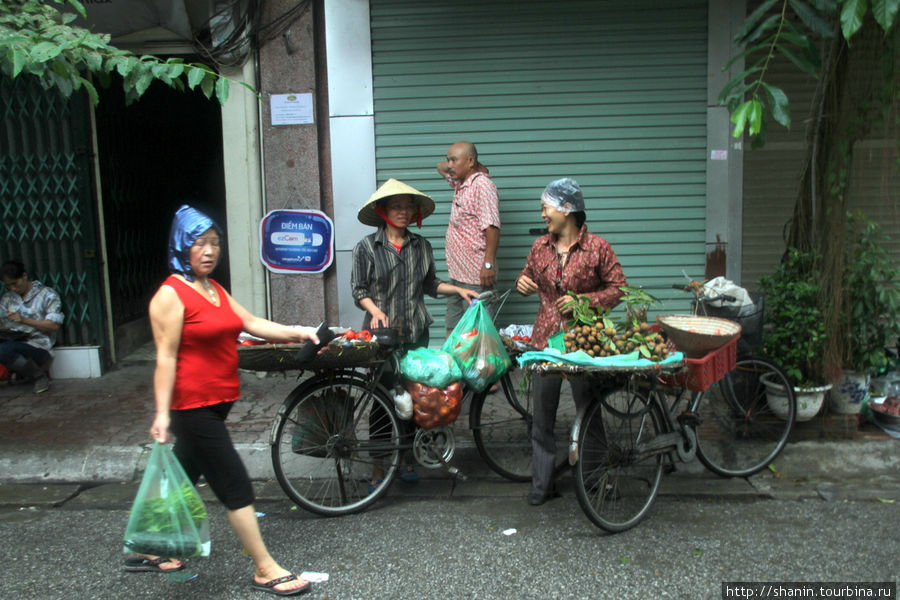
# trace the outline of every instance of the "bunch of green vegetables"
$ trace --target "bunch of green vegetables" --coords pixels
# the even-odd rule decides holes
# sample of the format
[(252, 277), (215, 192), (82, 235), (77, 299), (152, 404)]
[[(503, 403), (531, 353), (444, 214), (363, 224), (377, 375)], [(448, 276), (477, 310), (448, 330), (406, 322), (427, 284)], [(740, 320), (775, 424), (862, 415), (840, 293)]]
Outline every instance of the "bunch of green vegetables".
[(566, 352), (582, 351), (594, 357), (608, 357), (637, 351), (642, 357), (655, 361), (660, 361), (667, 357), (669, 352), (665, 339), (646, 322), (647, 309), (659, 301), (643, 289), (624, 286), (620, 288), (624, 294), (622, 298), (626, 311), (622, 317), (614, 318), (610, 316), (610, 310), (597, 306), (591, 306), (590, 298), (569, 292), (572, 299), (566, 306), (572, 308), (572, 318), (569, 323), (569, 327), (564, 336)]
[(146, 498), (138, 508), (137, 516), (133, 523), (129, 521), (129, 529), (126, 533), (125, 548), (132, 552), (151, 555), (186, 558), (200, 555), (202, 551), (202, 532), (208, 531), (207, 512), (203, 503), (193, 486), (186, 482), (172, 492), (165, 495)]

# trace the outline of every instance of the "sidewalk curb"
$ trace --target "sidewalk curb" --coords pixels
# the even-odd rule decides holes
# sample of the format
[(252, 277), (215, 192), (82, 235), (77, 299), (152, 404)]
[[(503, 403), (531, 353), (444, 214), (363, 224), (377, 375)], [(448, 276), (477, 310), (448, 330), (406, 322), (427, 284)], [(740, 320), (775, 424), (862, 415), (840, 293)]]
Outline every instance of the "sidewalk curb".
[[(0, 483), (103, 483), (140, 481), (151, 446), (147, 443), (133, 446), (96, 446), (85, 448), (20, 449), (4, 452), (0, 457)], [(790, 444), (771, 466), (770, 473), (784, 481), (824, 479), (829, 480), (873, 478), (886, 474), (900, 474), (900, 447), (894, 439), (842, 440), (830, 442), (807, 441)], [(271, 451), (268, 443), (236, 443), (235, 446), (253, 481), (267, 481), (275, 478), (271, 460)], [(481, 479), (500, 478), (488, 470), (473, 450), (459, 452), (454, 464), (464, 473)], [(695, 478), (707, 476), (722, 481), (746, 481), (715, 478), (696, 460), (686, 464), (678, 463), (676, 473), (667, 475), (663, 482), (685, 476)], [(444, 479), (450, 476), (439, 469), (434, 471), (425, 470), (432, 478)], [(770, 493), (763, 488), (745, 492), (757, 495)]]

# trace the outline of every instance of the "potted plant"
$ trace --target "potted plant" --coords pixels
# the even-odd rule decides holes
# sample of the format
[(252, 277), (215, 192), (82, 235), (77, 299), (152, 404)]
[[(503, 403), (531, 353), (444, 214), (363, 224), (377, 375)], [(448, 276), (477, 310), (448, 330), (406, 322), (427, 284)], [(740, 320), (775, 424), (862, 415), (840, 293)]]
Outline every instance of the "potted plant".
[(900, 292), (897, 285), (900, 268), (888, 249), (889, 236), (882, 233), (878, 225), (858, 214), (848, 216), (848, 235), (844, 266), (841, 324), (842, 371), (831, 397), (831, 408), (838, 413), (855, 414), (860, 412), (869, 389), (871, 377), (879, 374), (887, 367), (888, 361), (884, 348), (895, 343), (900, 332)]
[[(765, 294), (766, 309), (764, 319), (763, 353), (774, 360), (788, 375), (792, 381), (797, 402), (796, 421), (809, 420), (817, 414), (823, 404), (825, 394), (831, 386), (825, 381), (824, 350), (827, 334), (819, 306), (819, 292), (814, 255), (790, 247), (786, 256), (775, 272), (760, 278), (760, 291)], [(773, 383), (767, 383), (767, 398), (775, 414), (786, 415), (787, 394)]]

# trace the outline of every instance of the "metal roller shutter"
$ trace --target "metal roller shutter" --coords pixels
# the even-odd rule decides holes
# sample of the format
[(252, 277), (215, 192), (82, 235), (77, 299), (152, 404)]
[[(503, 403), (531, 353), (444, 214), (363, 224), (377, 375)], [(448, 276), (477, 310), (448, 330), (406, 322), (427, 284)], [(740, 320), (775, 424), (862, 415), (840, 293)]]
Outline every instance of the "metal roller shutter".
[[(500, 192), (502, 229), (499, 257), (499, 289), (510, 288), (536, 236), (531, 230), (542, 227), (538, 198), (547, 182), (569, 175), (581, 183), (587, 203), (588, 228), (612, 242), (631, 285), (641, 285), (667, 301), (666, 309), (686, 307), (669, 285), (683, 280), (682, 270), (702, 278), (705, 258), (705, 223), (707, 19), (706, 0), (655, 1), (475, 2), (450, 3), (415, 0), (375, 0), (371, 4), (377, 182), (393, 176), (435, 197), (437, 209), (420, 230), (434, 245), (440, 276), (445, 276), (443, 254), (451, 191), (434, 169), (454, 141), (474, 141)], [(533, 323), (537, 301), (514, 296), (499, 319), (503, 323)], [(444, 302), (433, 302), (428, 306), (437, 320), (431, 337), (443, 338)]]

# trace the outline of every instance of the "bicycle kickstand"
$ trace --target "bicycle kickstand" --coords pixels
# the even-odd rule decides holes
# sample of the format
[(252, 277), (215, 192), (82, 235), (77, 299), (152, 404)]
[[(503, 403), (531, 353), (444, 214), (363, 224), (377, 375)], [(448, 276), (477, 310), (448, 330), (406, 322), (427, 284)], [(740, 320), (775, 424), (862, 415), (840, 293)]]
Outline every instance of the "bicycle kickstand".
[(467, 476), (460, 471), (457, 467), (450, 465), (442, 460), (441, 462), (446, 468), (448, 473), (452, 476), (451, 483), (450, 496), (452, 497), (456, 487), (458, 481), (463, 481), (467, 480)]

